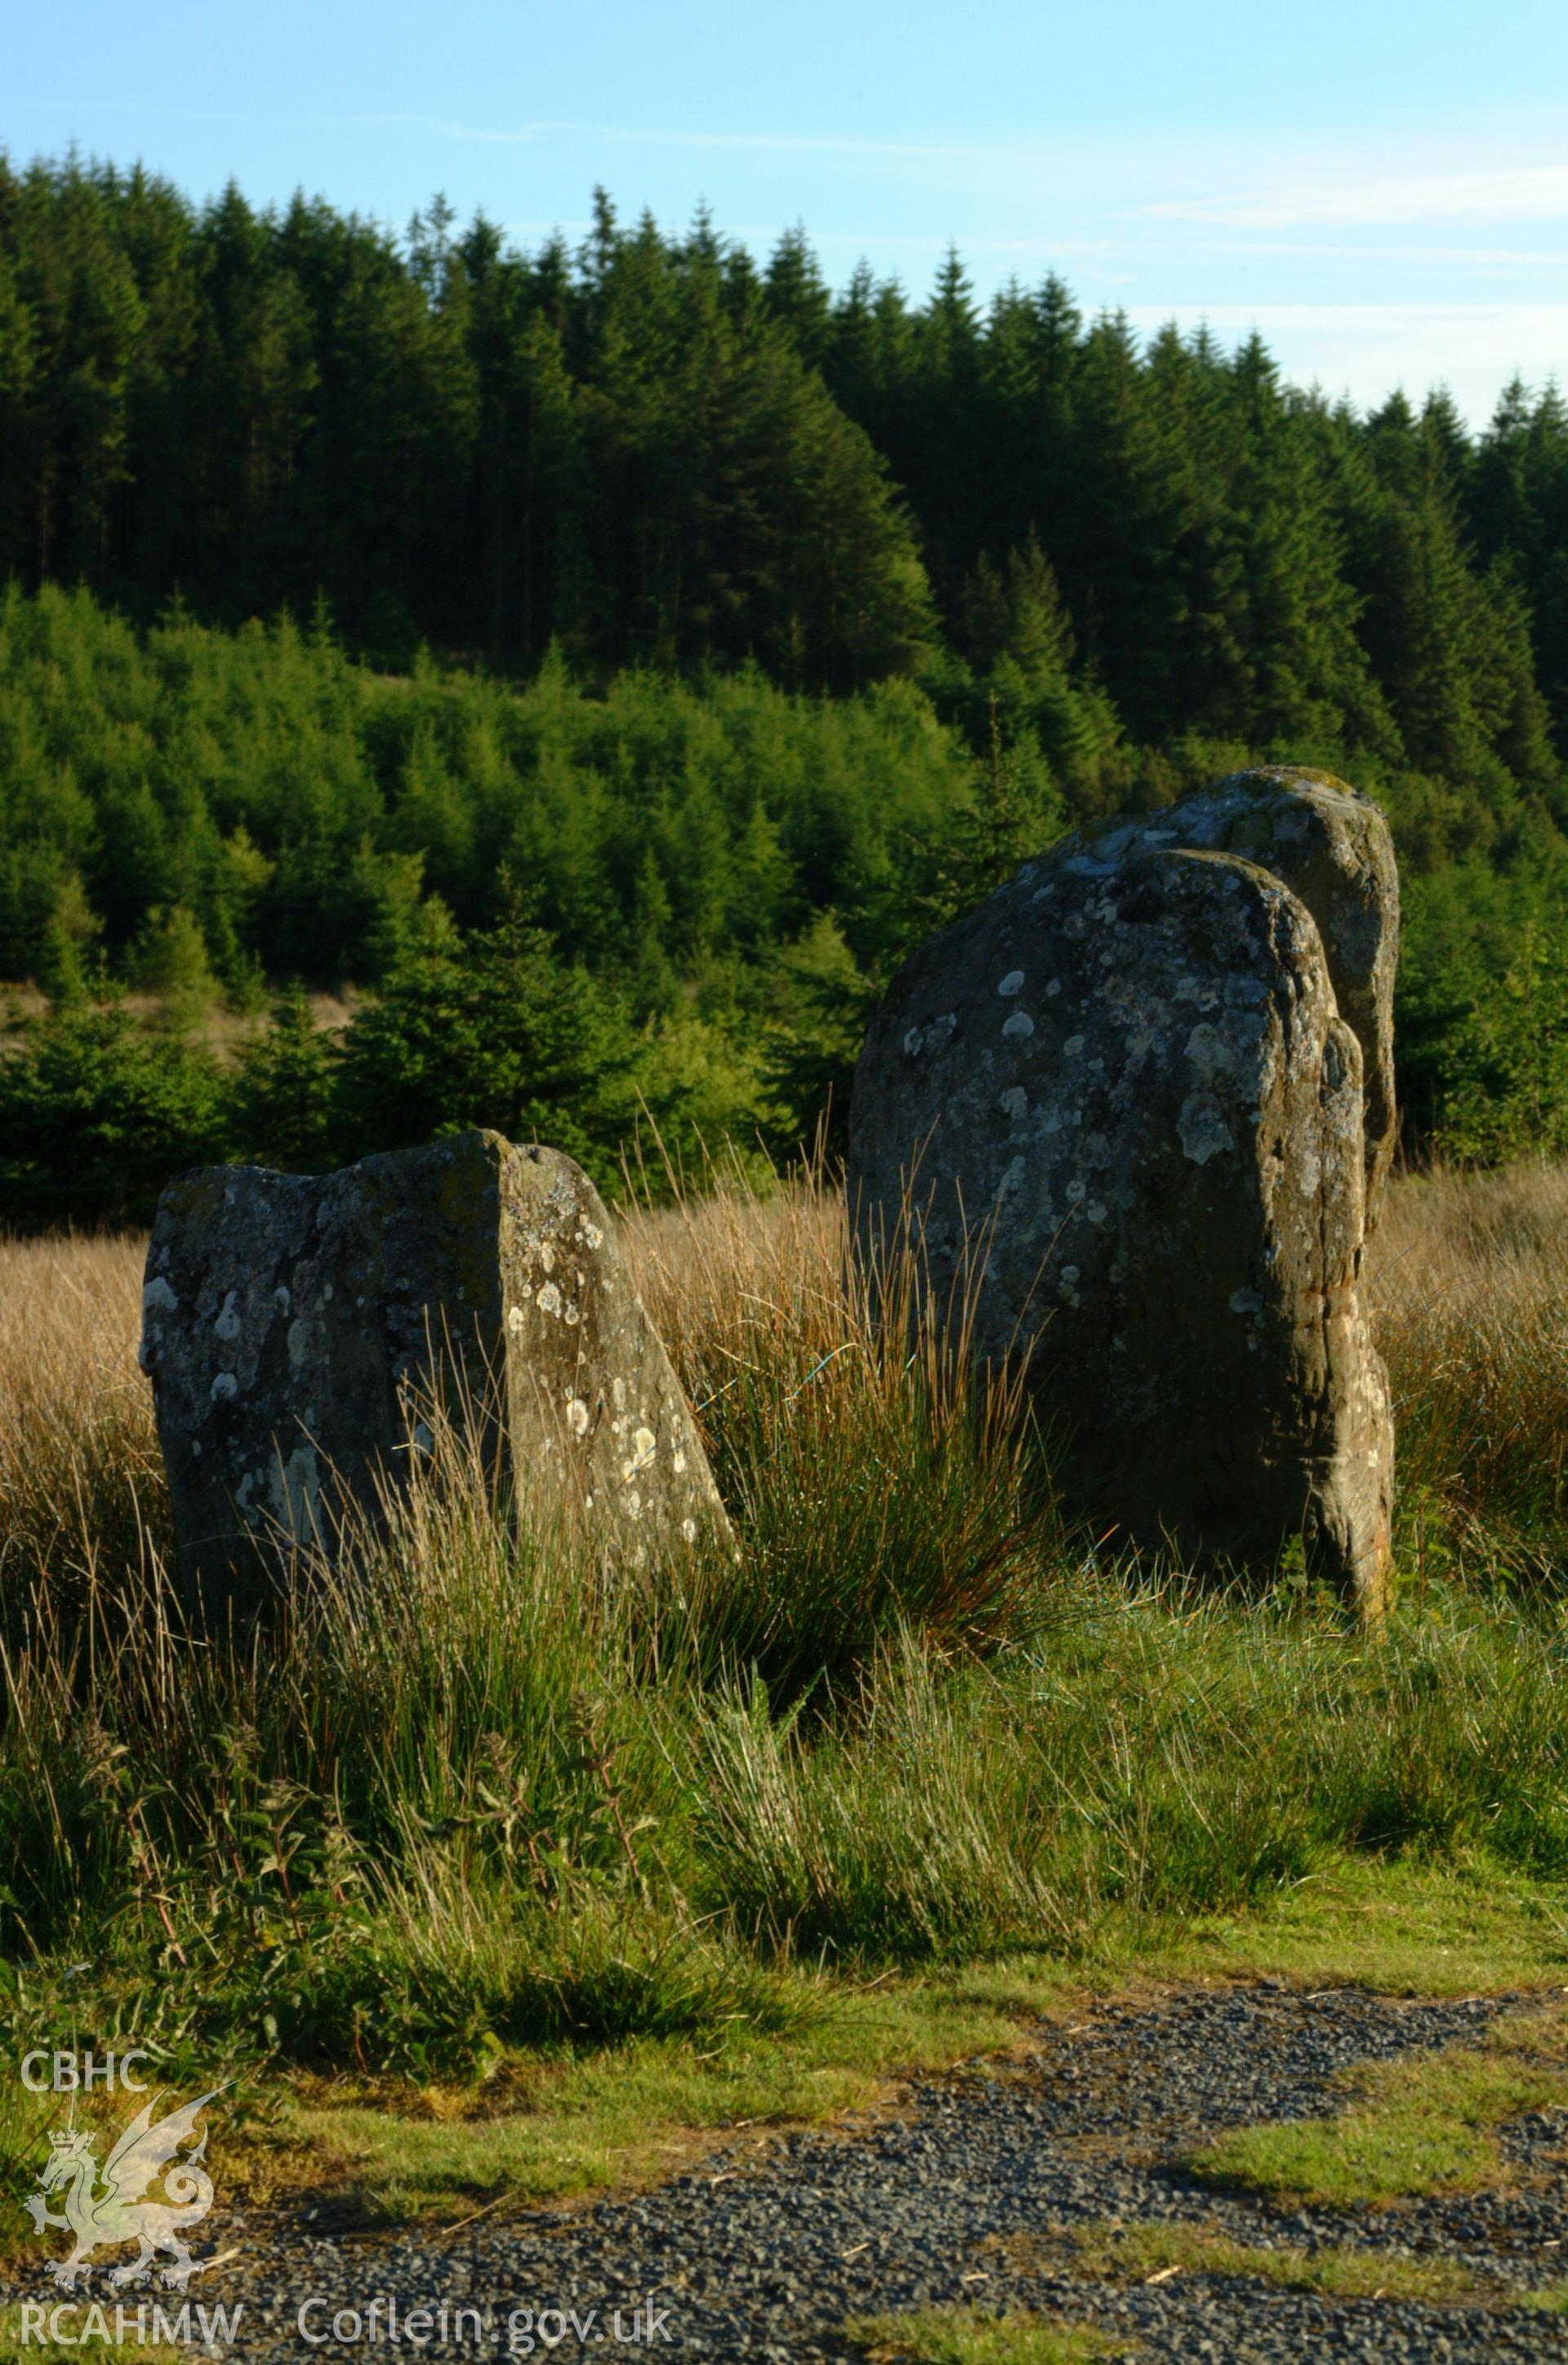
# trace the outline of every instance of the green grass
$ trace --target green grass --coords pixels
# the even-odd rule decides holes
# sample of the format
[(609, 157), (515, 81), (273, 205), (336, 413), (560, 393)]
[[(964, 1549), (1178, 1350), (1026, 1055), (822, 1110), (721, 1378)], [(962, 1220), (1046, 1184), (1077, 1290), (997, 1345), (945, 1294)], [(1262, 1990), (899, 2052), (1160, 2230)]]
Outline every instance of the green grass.
[(1001, 2316), (974, 2314), (963, 2308), (943, 2308), (852, 2319), (845, 2330), (877, 2365), (1092, 2365), (1092, 2360), (1134, 2355), (1136, 2348), (1091, 2326), (1060, 2324), (1021, 2312)]
[[(948, 1664), (911, 1633), (875, 1652), (843, 1702), (776, 1709), (764, 1687), (705, 1673), (687, 1639), (596, 1622), (582, 1597), (453, 1509), (366, 1573), (358, 1619), (291, 1639), (267, 1666), (206, 1665), (140, 1701), (124, 1673), (112, 1729), (65, 1714), (70, 1690), (20, 1682), (0, 1778), (12, 1920), (37, 1952), (0, 2010), (11, 2042), (135, 2033), (185, 2090), (232, 2073), (263, 2099), (309, 2072), (277, 2141), (364, 2191), (373, 2209), (460, 2212), (506, 2191), (526, 2199), (646, 2172), (661, 2145), (724, 2118), (811, 2116), (909, 2058), (958, 2057), (1010, 2039), (998, 2015), (939, 2034), (946, 1982), (978, 1961), (1026, 1963), (1030, 1992), (1261, 1969), (1426, 1991), (1568, 1980), (1558, 1868), (1568, 1731), (1551, 1621), (1510, 1605), (1442, 1602), (1370, 1647), (1311, 1611), (1128, 1594), (1092, 1577), (1023, 1644)], [(38, 2131), (0, 2132), (17, 2170)], [(442, 2115), (420, 2099), (436, 2088), (466, 2098)]]
[[(700, 1406), (743, 1541), (740, 1564), (659, 1571), (612, 1588), (557, 1535), (516, 1535), (453, 1439), (389, 1526), (252, 1651), (188, 1634), (163, 1571), (168, 1514), (130, 1344), (139, 1295), (134, 1258), (112, 1242), (0, 1250), (0, 2046), (142, 2043), (182, 2092), (232, 2076), (230, 2180), (258, 2191), (315, 2180), (384, 2214), (457, 2215), (649, 2174), (728, 2122), (806, 2122), (882, 2092), (902, 2066), (943, 2064), (1018, 2042), (1027, 2012), (1145, 1978), (1286, 1976), (1413, 1993), (1568, 1984), (1568, 1608), (1537, 1561), (1499, 1545), (1529, 1459), (1555, 1453), (1562, 1398), (1544, 1389), (1543, 1332), (1568, 1294), (1531, 1266), (1529, 1369), (1507, 1367), (1508, 1457), (1495, 1462), (1493, 1524), (1440, 1484), (1448, 1407), (1501, 1384), (1518, 1306), (1467, 1366), (1464, 1326), (1395, 1329), (1398, 1390), (1421, 1413), (1419, 1525), (1400, 1530), (1409, 1579), (1383, 1633), (1350, 1631), (1334, 1602), (1283, 1583), (1223, 1592), (1161, 1567), (1114, 1563), (1062, 1531), (1027, 1433), (970, 1389), (927, 1336), (892, 1352), (845, 1287), (841, 1211), (807, 1191), (760, 1206), (717, 1197), (632, 1227), (641, 1286)], [(1445, 2101), (1449, 2178), (1490, 2171), (1484, 2095)], [(30, 2175), (41, 2117), (0, 2087), (0, 2180)], [(1485, 1200), (1499, 1242), (1477, 1271), (1518, 1276), (1518, 1209)], [(1557, 1194), (1536, 1191), (1532, 1256), (1562, 1234)]]
[[(815, 1982), (812, 2009), (787, 2032), (731, 2028), (722, 2044), (638, 2037), (610, 2047), (498, 2053), (480, 2081), (295, 2078), (263, 2082), (273, 2110), (254, 2115), (225, 2158), (249, 2191), (266, 2197), (302, 2184), (336, 2192), (369, 2219), (455, 2221), (476, 2207), (498, 2214), (572, 2193), (642, 2182), (699, 2158), (717, 2139), (764, 2153), (780, 2130), (896, 2102), (901, 2077), (1028, 2049), (1049, 2025), (1079, 2013), (1092, 1995), (1136, 1991), (1141, 1979), (1168, 1978), (1176, 1960), (1184, 1978), (1243, 1978), (1277, 1970), (1282, 1952), (1271, 1914), (1227, 1925), (1223, 1950), (1185, 1941), (1177, 1955), (1109, 1945), (1098, 1965), (1040, 1956), (887, 1976), (874, 1983)], [(1391, 1964), (1387, 1932), (1363, 1910), (1378, 1889), (1375, 1869), (1352, 1883), (1339, 1920), (1320, 1898), (1314, 1926), (1322, 1952), (1315, 1957), (1298, 1931), (1288, 1947), (1293, 1976), (1314, 1986), (1346, 1980), (1394, 1992), (1471, 1992), (1469, 1955), (1453, 1956), (1442, 1935), (1463, 1919), (1468, 1896), (1507, 1968), (1508, 1984), (1541, 1986), (1565, 1967), (1541, 1949), (1541, 1900), (1514, 1885), (1499, 1897), (1479, 1868), (1469, 1877), (1403, 1868), (1390, 1876), (1391, 1906), (1412, 1938)]]
[[(199, 2311), (224, 2308), (230, 2318), (243, 2301), (208, 2290), (176, 2294), (162, 2289), (106, 2291), (100, 2285), (68, 2293), (44, 2287), (28, 2300), (26, 2323), (20, 2302), (0, 2305), (0, 2365), (67, 2365), (83, 2356), (129, 2355), (154, 2365), (187, 2365), (195, 2353), (213, 2356), (224, 2353), (220, 2342), (204, 2350), (199, 2338)], [(192, 2322), (189, 2342), (138, 2339), (136, 2326), (139, 2307), (149, 2336), (159, 2308), (170, 2328), (176, 2327), (182, 2312), (188, 2308)], [(124, 2310), (124, 2339), (117, 2340), (117, 2308)], [(56, 2324), (63, 2338), (50, 2337), (50, 2323)], [(39, 2317), (30, 2311), (41, 2307), (41, 2335)]]
[(370, 2216), (455, 2218), (478, 2206), (493, 2211), (644, 2180), (699, 2157), (716, 2137), (765, 2152), (780, 2128), (817, 2123), (890, 2100), (897, 2078), (1014, 2048), (1034, 2033), (1037, 2013), (1061, 2009), (1070, 1993), (1060, 1967), (1044, 1961), (1031, 1967), (901, 1979), (869, 1990), (846, 1987), (786, 2038), (743, 2031), (705, 2050), (683, 2042), (645, 2039), (551, 2059), (516, 2054), (498, 2060), (482, 2086), (432, 2084), (411, 2092), (408, 2081), (296, 2080), (275, 2122), (243, 2140), (238, 2166), (253, 2189), (330, 2181)]
[(1180, 2224), (1105, 2229), (1076, 2238), (1070, 2263), (1074, 2273), (1124, 2281), (1173, 2281), (1180, 2276), (1204, 2275), (1261, 2281), (1271, 2288), (1312, 2292), (1337, 2298), (1407, 2300), (1428, 2303), (1518, 2301), (1494, 2279), (1483, 2279), (1453, 2260), (1337, 2246), (1307, 2249), (1291, 2245), (1269, 2246), (1243, 2244), (1211, 2226)]
[[(1405, 1991), (1568, 1981), (1558, 1881), (1565, 1721), (1550, 1630), (1506, 1604), (1402, 1620), (1375, 1650), (1289, 1610), (1135, 1598), (1092, 1583), (1025, 1647), (946, 1667), (912, 1637), (875, 1654), (842, 1710), (775, 1710), (763, 1688), (711, 1679), (674, 1651), (651, 1680), (647, 1635), (606, 1633), (474, 1530), (448, 1521), (441, 1547), (388, 1565), (405, 1587), (355, 1630), (299, 1642), (272, 1667), (203, 1678), (95, 1733), (39, 1684), (9, 1731), (0, 1788), (13, 1912), (39, 1949), (3, 2006), (7, 2042), (135, 2034), (185, 2091), (233, 2073), (253, 2098), (284, 2095), (278, 2176), (293, 2150), (379, 2211), (459, 2214), (505, 2192), (525, 2200), (648, 2172), (664, 2145), (727, 2118), (809, 2117), (842, 2105), (905, 2060), (958, 2058), (1016, 2038), (1000, 2012), (953, 2012), (948, 1984), (977, 1961), (1028, 1963), (1022, 1983), (1036, 1997), (1156, 1974), (1360, 1978)], [(18, 2173), (37, 2143), (31, 2124), (1, 2138)], [(270, 2137), (247, 2136), (261, 2178)]]
[[(1470, 1992), (1473, 1953), (1452, 1943), (1472, 1921), (1507, 1986), (1561, 1985), (1564, 1967), (1551, 1920), (1552, 1892), (1488, 1877), (1487, 1870), (1362, 1866), (1342, 1882), (1282, 1893), (1272, 1910), (1139, 1950), (1139, 1925), (1110, 1932), (1097, 1962), (1039, 1955), (849, 1980), (795, 1970), (801, 2009), (771, 2030), (741, 2022), (699, 2036), (633, 2035), (612, 2044), (493, 2047), (477, 2075), (323, 2074), (263, 2068), (216, 2113), (211, 2152), (220, 2199), (277, 2202), (303, 2190), (341, 2202), (356, 2220), (453, 2224), (479, 2210), (489, 2216), (576, 2193), (638, 2184), (699, 2160), (716, 2140), (764, 2154), (781, 2130), (896, 2102), (901, 2078), (1027, 2048), (1046, 2023), (1077, 2014), (1092, 1994), (1135, 1990), (1141, 1978), (1243, 1978), (1281, 1968), (1311, 1986), (1347, 1980), (1395, 1992)], [(61, 2105), (16, 2087), (0, 2090), (0, 2137), (17, 2191), (28, 2181)], [(1545, 2093), (1553, 2075), (1547, 2055), (1510, 2068), (1495, 2094)], [(98, 2095), (87, 2108), (107, 2128), (120, 2108)], [(1420, 2110), (1452, 2111), (1441, 2090), (1427, 2088)], [(18, 2256), (32, 2247), (24, 2226), (7, 2248)], [(1448, 2139), (1475, 2139), (1454, 2117)], [(1298, 1910), (1302, 1895), (1314, 1899), (1309, 1926)], [(1450, 2056), (1414, 2066), (1435, 2071)]]
[(1231, 1915), (1195, 1914), (1183, 1922), (1164, 1945), (1143, 1948), (1145, 1962), (1170, 1977), (1283, 1976), (1309, 1987), (1361, 1984), (1384, 1993), (1437, 1997), (1568, 1984), (1568, 1897), (1556, 1880), (1533, 1879), (1482, 1849), (1433, 1858), (1422, 1854), (1338, 1853), (1251, 1911)]
[[(75, 2365), (85, 2347), (88, 2354), (103, 2354), (112, 2344), (113, 2305), (110, 2302), (108, 2318), (112, 2342), (102, 2344), (95, 2337), (86, 2342), (74, 2339), (65, 2343), (34, 2337), (30, 2325), (24, 2337), (17, 2314), (13, 2324), (10, 2310), (6, 2322), (0, 2325), (0, 2365)], [(130, 2326), (134, 2313), (128, 2320), (128, 2338), (124, 2348), (145, 2365), (188, 2365), (191, 2348), (136, 2340)], [(81, 2308), (74, 2315), (61, 2319), (62, 2331), (85, 2321)]]
[(1248, 2189), (1276, 2200), (1337, 2207), (1391, 2202), (1406, 2196), (1481, 2190), (1505, 2180), (1496, 2135), (1507, 2122), (1530, 2111), (1568, 2108), (1568, 2015), (1560, 2005), (1492, 2029), (1484, 2043), (1376, 2065), (1358, 2077), (1356, 2098), (1329, 2119), (1264, 2124), (1238, 2130), (1193, 2158), (1191, 2167), (1212, 2182)]

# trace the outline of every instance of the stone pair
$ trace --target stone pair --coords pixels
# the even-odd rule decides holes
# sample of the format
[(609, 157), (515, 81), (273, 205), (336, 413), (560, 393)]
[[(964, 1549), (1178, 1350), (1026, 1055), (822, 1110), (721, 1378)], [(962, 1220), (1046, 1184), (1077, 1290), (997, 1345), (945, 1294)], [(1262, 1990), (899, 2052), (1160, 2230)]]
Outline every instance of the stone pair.
[[(855, 1078), (849, 1180), (861, 1247), (876, 1261), (907, 1237), (937, 1306), (984, 1362), (1021, 1356), (1069, 1504), (1125, 1541), (1218, 1564), (1271, 1563), (1294, 1536), (1367, 1616), (1381, 1608), (1389, 1559), (1393, 1442), (1388, 1391), (1361, 1303), (1361, 1258), (1394, 1149), (1391, 1014), (1398, 889), (1388, 830), (1375, 807), (1326, 775), (1286, 769), (1239, 774), (1169, 812), (1069, 839), (913, 956), (874, 1021)], [(617, 1566), (732, 1540), (691, 1415), (586, 1176), (562, 1154), (475, 1133), (318, 1179), (206, 1169), (164, 1194), (148, 1258), (144, 1335), (184, 1569), (218, 1604), (252, 1604), (297, 1542), (332, 1548), (347, 1505), (370, 1510), (432, 1440), (424, 1414), (443, 1407), (478, 1446), (499, 1491), (568, 1511)]]

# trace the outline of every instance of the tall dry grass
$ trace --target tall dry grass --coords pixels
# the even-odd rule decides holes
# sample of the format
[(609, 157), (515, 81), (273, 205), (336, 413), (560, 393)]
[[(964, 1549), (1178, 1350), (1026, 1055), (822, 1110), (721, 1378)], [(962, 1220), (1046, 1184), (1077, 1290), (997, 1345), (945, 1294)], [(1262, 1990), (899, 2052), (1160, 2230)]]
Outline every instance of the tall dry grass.
[(716, 2043), (736, 2018), (786, 2024), (801, 2001), (791, 1956), (861, 1962), (1036, 1946), (1092, 1948), (1132, 1918), (1253, 1904), (1346, 1847), (1489, 1852), (1539, 1875), (1568, 1876), (1568, 1694), (1561, 1683), (1562, 1446), (1568, 1394), (1568, 1175), (1402, 1182), (1376, 1245), (1372, 1287), (1403, 1425), (1405, 1607), (1375, 1643), (1283, 1583), (1265, 1598), (1201, 1597), (1148, 1573), (1100, 1566), (1058, 1528), (1035, 1444), (1006, 1395), (978, 1401), (931, 1331), (883, 1330), (845, 1286), (843, 1210), (825, 1192), (726, 1193), (624, 1221), (638, 1282), (693, 1395), (743, 1541), (741, 1564), (608, 1594), (561, 1542), (512, 1532), (456, 1444), (346, 1571), (259, 1649), (191, 1642), (162, 1574), (166, 1514), (145, 1384), (135, 1364), (141, 1245), (87, 1239), (0, 1246), (0, 1977), (18, 2029), (89, 2010), (103, 2031), (380, 2066), (480, 2065), (503, 2046), (685, 2029)]
[[(978, 1390), (967, 1381), (962, 1350), (933, 1321), (878, 1320), (866, 1287), (849, 1287), (843, 1204), (817, 1182), (759, 1195), (736, 1176), (727, 1189), (628, 1215), (621, 1230), (644, 1299), (674, 1359), (708, 1440), (721, 1489), (748, 1540), (742, 1568), (692, 1599), (709, 1649), (745, 1659), (783, 1689), (850, 1670), (891, 1624), (903, 1620), (959, 1652), (1020, 1625), (1058, 1550), (1047, 1474), (1027, 1433), (1014, 1381), (1003, 1373)], [(0, 1597), (36, 1586), (66, 1597), (129, 1563), (143, 1571), (167, 1549), (167, 1504), (151, 1423), (150, 1388), (136, 1364), (142, 1241), (84, 1239), (0, 1243)], [(913, 1298), (914, 1263), (895, 1256), (886, 1288), (895, 1301)]]
[(852, 1676), (880, 1640), (907, 1626), (934, 1648), (962, 1657), (1025, 1633), (1061, 1572), (1064, 1541), (1017, 1372), (1001, 1368), (978, 1384), (970, 1376), (965, 1306), (950, 1324), (925, 1300), (919, 1261), (899, 1237), (868, 1272), (850, 1259), (844, 1202), (816, 1180), (760, 1197), (742, 1184), (630, 1216), (623, 1232), (644, 1300), (671, 1351), (703, 1425), (720, 1486), (746, 1541), (742, 1560), (700, 1602), (701, 1642), (709, 1652), (761, 1672), (775, 1701)]
[(1369, 1295), (1377, 1338), (1389, 1364), (1394, 1393), (1406, 1557), (1423, 1566), (1429, 1551), (1473, 1572), (1557, 1577), (1566, 1566), (1564, 1469), (1568, 1448), (1568, 1168), (1522, 1164), (1495, 1175), (1440, 1171), (1399, 1181), (1369, 1255)]
[[(1398, 1424), (1400, 1483), (1411, 1519), (1449, 1519), (1469, 1552), (1509, 1550), (1537, 1572), (1562, 1559), (1568, 1510), (1568, 1168), (1521, 1166), (1496, 1175), (1436, 1172), (1396, 1182), (1368, 1259), (1368, 1291), (1377, 1338), (1390, 1366)], [(622, 1230), (644, 1298), (700, 1413), (726, 1489), (744, 1515), (778, 1528), (820, 1517), (823, 1483), (845, 1476), (844, 1456), (857, 1425), (871, 1431), (867, 1469), (892, 1467), (890, 1438), (915, 1412), (956, 1424), (960, 1394), (929, 1368), (913, 1394), (903, 1367), (880, 1353), (867, 1306), (846, 1298), (845, 1211), (832, 1193), (808, 1187), (760, 1197), (740, 1183), (675, 1207), (633, 1212)], [(135, 1363), (144, 1242), (135, 1239), (65, 1239), (0, 1242), (0, 1585), (94, 1580), (164, 1545), (167, 1512), (147, 1384)], [(872, 1546), (899, 1549), (890, 1505), (857, 1494)]]
[(150, 1387), (137, 1362), (145, 1241), (68, 1237), (18, 1241), (0, 1238), (0, 1595), (12, 1603), (40, 1579), (73, 1589), (115, 1577), (164, 1542), (167, 1496), (154, 1433)]

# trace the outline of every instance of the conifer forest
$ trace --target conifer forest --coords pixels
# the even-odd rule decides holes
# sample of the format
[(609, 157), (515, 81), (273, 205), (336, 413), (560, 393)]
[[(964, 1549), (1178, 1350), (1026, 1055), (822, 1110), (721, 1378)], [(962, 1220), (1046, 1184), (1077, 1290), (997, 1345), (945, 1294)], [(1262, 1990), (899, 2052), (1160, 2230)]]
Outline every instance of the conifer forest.
[(596, 196), (590, 234), (523, 251), (437, 199), (401, 233), (307, 198), (258, 211), (236, 187), (200, 206), (151, 173), (72, 160), (0, 166), (0, 1223), (142, 1217), (169, 1174), (208, 1157), (317, 1165), (475, 1121), (556, 1141), (611, 1185), (627, 1147), (654, 1133), (678, 1160), (704, 1144), (786, 1159), (824, 1122), (831, 1146), (868, 1012), (906, 949), (1069, 827), (1120, 809), (1156, 806), (1243, 762), (1283, 758), (1339, 770), (1389, 812), (1406, 889), (1398, 1047), (1406, 1154), (1484, 1162), (1568, 1145), (1568, 408), (1555, 387), (1506, 386), (1479, 433), (1440, 391), (1406, 387), (1367, 414), (1283, 380), (1265, 347), (1083, 316), (1058, 277), (979, 303), (957, 252), (923, 294), (859, 272), (832, 291), (802, 230), (759, 263), (704, 217), (678, 236)]

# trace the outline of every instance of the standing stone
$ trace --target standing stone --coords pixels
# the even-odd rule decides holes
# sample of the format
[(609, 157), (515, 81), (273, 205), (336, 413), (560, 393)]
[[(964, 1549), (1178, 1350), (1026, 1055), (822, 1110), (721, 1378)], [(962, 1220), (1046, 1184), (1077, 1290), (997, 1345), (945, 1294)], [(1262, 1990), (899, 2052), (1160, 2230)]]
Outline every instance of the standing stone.
[[(1184, 824), (1220, 834), (1258, 817), (1259, 853), (1323, 845), (1327, 791), (1278, 774), (1228, 782), (1172, 813), (1070, 841), (916, 951), (875, 1018), (855, 1078), (849, 1179), (862, 1248), (874, 1258), (894, 1244), (905, 1207), (935, 1306), (954, 1321), (966, 1300), (980, 1359), (1021, 1355), (1057, 1450), (1069, 1504), (1139, 1542), (1230, 1565), (1272, 1560), (1292, 1535), (1367, 1615), (1381, 1608), (1389, 1556), (1393, 1445), (1387, 1384), (1358, 1295), (1368, 1181), (1361, 1042), (1338, 1010), (1323, 935), (1303, 896), (1255, 859), (1182, 845)], [(1381, 936), (1362, 968), (1384, 990)], [(1314, 892), (1339, 891), (1313, 872)]]
[(160, 1203), (146, 1269), (141, 1362), (151, 1376), (183, 1576), (214, 1606), (252, 1609), (302, 1543), (333, 1552), (347, 1508), (376, 1517), (380, 1489), (398, 1484), (433, 1439), (419, 1412), (434, 1401), (479, 1440), (486, 1465), (508, 1495), (584, 1522), (608, 1562), (635, 1567), (710, 1541), (730, 1545), (730, 1531), (688, 1403), (611, 1237), (606, 1210), (586, 1174), (566, 1155), (476, 1130), (424, 1149), (375, 1157), (322, 1179), (237, 1167), (198, 1170), (169, 1188)]
[(1138, 849), (1182, 848), (1236, 853), (1282, 880), (1312, 913), (1321, 938), (1339, 1014), (1356, 1034), (1362, 1054), (1367, 1230), (1374, 1226), (1397, 1138), (1394, 1070), (1394, 991), (1399, 925), (1398, 870), (1388, 824), (1377, 805), (1335, 776), (1308, 768), (1280, 766), (1233, 773), (1167, 811), (1081, 834), (1053, 853), (1051, 862), (1087, 867), (1088, 875), (1119, 865)]

